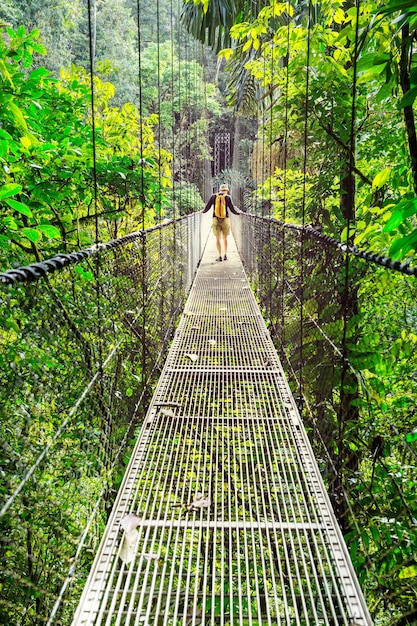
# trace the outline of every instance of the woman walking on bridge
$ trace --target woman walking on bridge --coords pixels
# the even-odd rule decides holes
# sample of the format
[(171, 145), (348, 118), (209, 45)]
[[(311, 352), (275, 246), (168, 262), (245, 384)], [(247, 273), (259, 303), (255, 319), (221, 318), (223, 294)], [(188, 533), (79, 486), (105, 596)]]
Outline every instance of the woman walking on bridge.
[[(230, 225), (229, 210), (234, 214), (238, 215), (242, 212), (235, 207), (229, 195), (228, 196), (229, 190), (228, 185), (222, 184), (219, 189), (218, 193), (211, 196), (202, 213), (207, 213), (212, 205), (213, 207), (213, 214), (212, 229), (216, 239), (216, 245), (219, 255), (217, 261), (227, 260), (227, 238), (230, 232)], [(223, 240), (224, 255), (222, 258), (221, 248), (222, 238)]]

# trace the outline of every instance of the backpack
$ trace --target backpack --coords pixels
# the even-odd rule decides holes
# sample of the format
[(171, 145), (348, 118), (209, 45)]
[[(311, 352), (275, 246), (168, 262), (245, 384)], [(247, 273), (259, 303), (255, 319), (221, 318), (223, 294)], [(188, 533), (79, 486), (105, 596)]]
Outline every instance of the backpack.
[(226, 204), (225, 195), (221, 193), (217, 194), (216, 195), (214, 213), (214, 214), (217, 218), (224, 219), (226, 216)]

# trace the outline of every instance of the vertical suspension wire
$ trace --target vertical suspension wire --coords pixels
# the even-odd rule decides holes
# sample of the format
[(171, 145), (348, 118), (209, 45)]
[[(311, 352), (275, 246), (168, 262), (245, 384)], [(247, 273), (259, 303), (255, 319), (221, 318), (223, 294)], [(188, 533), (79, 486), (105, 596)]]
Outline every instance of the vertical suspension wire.
[(145, 206), (146, 202), (145, 191), (144, 168), (144, 157), (143, 144), (144, 140), (143, 123), (143, 103), (142, 80), (142, 49), (141, 26), (141, 6), (140, 4), (141, 0), (137, 0), (136, 8), (137, 12), (137, 29), (138, 51), (138, 92), (139, 100), (138, 104), (139, 114), (139, 149), (141, 178), (141, 186), (140, 199), (142, 215), (141, 213), (142, 230), (145, 230)]
[[(173, 0), (170, 0), (170, 30), (171, 66), (171, 110), (172, 130), (171, 128), (172, 135), (171, 139), (172, 159), (171, 163), (172, 171), (172, 203), (174, 210), (172, 216), (175, 220), (177, 216), (176, 190), (175, 169), (176, 165), (175, 150), (175, 118), (174, 95), (175, 91), (174, 70), (175, 70), (174, 63), (175, 48), (174, 45), (174, 9)], [(175, 238), (176, 232), (174, 226), (174, 246), (175, 244)], [(179, 27), (177, 21), (177, 28)]]
[[(193, 183), (199, 190), (201, 187), (201, 182), (202, 178), (201, 174), (202, 160), (200, 157), (200, 146), (202, 145), (201, 141), (203, 136), (203, 130), (202, 125), (204, 117), (204, 111), (200, 108), (203, 100), (200, 96), (199, 88), (201, 84), (201, 76), (202, 72), (201, 67), (200, 46), (198, 40), (194, 39), (195, 70), (194, 107), (197, 112), (197, 104), (198, 102), (199, 109), (197, 115), (195, 137), (196, 152), (195, 171)], [(193, 208), (195, 211), (195, 206), (194, 206), (196, 198), (194, 191), (192, 195), (193, 203)]]
[[(188, 174), (188, 159), (189, 153), (188, 149), (189, 145), (189, 130), (187, 104), (188, 100), (187, 96), (188, 92), (189, 79), (187, 63), (189, 54), (187, 36), (184, 29), (182, 38), (183, 42), (183, 46), (179, 45), (179, 50), (180, 78), (182, 85), (183, 100), (180, 103), (180, 112), (183, 107), (185, 119), (185, 125), (180, 124), (180, 133), (184, 135), (180, 138), (180, 142), (184, 147), (182, 151), (183, 153), (183, 170), (181, 178), (184, 189), (184, 198), (186, 204), (188, 192), (187, 188)], [(187, 204), (184, 209), (187, 210)], [(181, 69), (185, 70), (181, 73)]]
[[(264, 185), (264, 112), (264, 104), (262, 100), (260, 101), (261, 109), (261, 122), (260, 127), (261, 131), (261, 135), (259, 138), (260, 144), (258, 148), (257, 161), (258, 172), (257, 172), (258, 184)], [(261, 9), (261, 4), (262, 0), (257, 0), (256, 7), (257, 16)], [(264, 203), (262, 203), (260, 209), (260, 214), (263, 218), (264, 214)], [(265, 73), (265, 65), (263, 70)]]
[[(181, 143), (181, 108), (182, 104), (181, 91), (182, 84), (181, 75), (181, 43), (182, 25), (180, 21), (178, 22), (177, 37), (177, 53), (178, 75), (178, 120), (179, 118), (178, 136), (176, 139), (176, 144), (178, 151), (178, 159), (179, 169), (178, 173), (179, 181), (179, 214), (182, 215), (182, 207), (183, 203), (182, 198), (182, 166)], [(181, 0), (177, 0), (177, 15), (180, 16), (181, 6)]]
[[(359, 30), (360, 6), (360, 0), (356, 0), (356, 14), (355, 39), (353, 57), (353, 72), (352, 87), (351, 114), (349, 138), (349, 185), (351, 189), (353, 205), (348, 207), (348, 213), (346, 217), (346, 227), (347, 233), (346, 240), (349, 245), (351, 226), (354, 219), (355, 203), (354, 177), (355, 155), (355, 146), (356, 142), (355, 131), (356, 103), (357, 65)], [(347, 328), (348, 316), (347, 305), (349, 297), (349, 280), (350, 258), (348, 251), (346, 251), (344, 267), (343, 314), (342, 349), (343, 357), (341, 379), (341, 396), (344, 396), (344, 383), (348, 367), (347, 346)], [(342, 405), (341, 401), (339, 409), (341, 411)], [(342, 413), (338, 419), (343, 419)]]
[(185, 173), (186, 177), (186, 188), (187, 210), (188, 210), (190, 199), (190, 184), (191, 158), (191, 140), (192, 136), (191, 123), (191, 89), (192, 85), (191, 66), (191, 50), (189, 37), (188, 36), (185, 48), (185, 66), (186, 70), (185, 75), (185, 109), (187, 117), (186, 130), (186, 169)]
[(147, 272), (147, 260), (146, 237), (144, 233), (145, 227), (145, 208), (146, 204), (144, 170), (144, 159), (143, 142), (144, 138), (143, 125), (143, 111), (142, 74), (142, 50), (141, 27), (141, 7), (140, 0), (137, 0), (136, 6), (137, 18), (138, 63), (138, 90), (139, 100), (138, 104), (139, 112), (139, 144), (141, 187), (140, 193), (141, 217), (143, 235), (141, 239), (141, 250), (142, 254), (141, 265), (141, 291), (142, 329), (141, 342), (142, 346), (141, 365), (142, 369), (141, 376), (142, 385), (141, 394), (143, 395), (146, 389), (147, 383), (147, 374), (146, 359), (147, 355), (146, 346), (146, 326), (147, 304), (147, 282), (146, 278)]
[[(170, 61), (171, 83), (171, 134), (172, 132), (171, 143), (172, 156), (171, 165), (171, 216), (174, 220), (173, 225), (172, 246), (173, 254), (177, 256), (177, 224), (176, 220), (177, 216), (176, 186), (175, 173), (176, 162), (175, 155), (175, 118), (174, 95), (175, 90), (174, 75), (174, 13), (173, 0), (170, 0), (170, 47), (171, 57)], [(177, 283), (176, 285), (176, 273), (174, 264), (172, 264), (171, 282), (172, 288), (170, 302), (170, 316), (173, 317), (175, 309)]]
[[(289, 118), (288, 110), (289, 108), (289, 76), (290, 54), (290, 30), (291, 22), (290, 15), (288, 15), (287, 34), (287, 53), (285, 59), (286, 64), (285, 81), (284, 109), (285, 111), (284, 125), (283, 178), (283, 205), (282, 220), (285, 225), (286, 219), (287, 197), (287, 177), (288, 155)], [(286, 231), (284, 226), (282, 229), (282, 242), (281, 249), (282, 253), (281, 284), (281, 356), (284, 357), (285, 330), (285, 295), (286, 273), (286, 261), (285, 237)]]
[(189, 168), (189, 163), (190, 151), (189, 149), (190, 143), (189, 139), (190, 135), (189, 112), (187, 108), (189, 100), (189, 93), (190, 79), (189, 70), (190, 72), (189, 63), (189, 45), (188, 38), (184, 43), (183, 49), (184, 53), (183, 57), (184, 69), (183, 81), (184, 93), (184, 104), (183, 102), (186, 123), (185, 121), (184, 136), (185, 145), (184, 174), (185, 192), (186, 210), (188, 210), (188, 190)]
[[(265, 154), (266, 152), (265, 148), (266, 134), (267, 123), (266, 122), (266, 109), (265, 102), (262, 98), (262, 122), (261, 126), (262, 130), (261, 146), (261, 184), (264, 188), (266, 177), (265, 173), (266, 171), (266, 158)], [(263, 70), (264, 82), (265, 84), (266, 72), (266, 59), (264, 54), (263, 63)], [(261, 212), (262, 217), (265, 217), (265, 211), (266, 203), (262, 201)]]
[(161, 142), (162, 138), (161, 125), (161, 85), (160, 56), (160, 0), (156, 0), (156, 24), (157, 46), (157, 86), (158, 96), (157, 103), (158, 125), (158, 182), (156, 215), (155, 216), (157, 223), (161, 223), (162, 199), (162, 191), (161, 184), (162, 180), (161, 163)]
[[(97, 167), (96, 131), (95, 118), (95, 99), (94, 74), (96, 26), (96, 15), (95, 2), (94, 5), (94, 26), (91, 19), (92, 6), (91, 8), (91, 0), (87, 0), (88, 20), (89, 46), (89, 72), (90, 86), (91, 108), (92, 143), (93, 153), (93, 166), (94, 202), (95, 224), (95, 244), (99, 243), (98, 206), (98, 190)], [(95, 256), (98, 258), (99, 254)]]
[[(274, 80), (274, 40), (272, 36), (271, 55), (271, 68), (270, 91), (270, 108), (269, 131), (269, 157), (268, 161), (269, 179), (269, 189), (267, 207), (268, 205), (268, 217), (272, 217), (272, 192), (273, 170), (273, 150), (272, 148), (273, 144), (272, 140), (273, 132), (273, 114), (274, 92), (273, 88)], [(274, 335), (276, 335), (276, 321), (272, 321), (273, 307), (272, 303), (273, 283), (272, 275), (273, 273), (271, 236), (271, 221), (268, 219), (268, 280), (269, 305), (268, 318), (273, 325)]]
[[(355, 5), (356, 10), (355, 39), (353, 52), (351, 114), (349, 134), (349, 184), (351, 188), (352, 205), (348, 206), (348, 213), (346, 217), (346, 242), (349, 244), (353, 222), (354, 225), (356, 200), (354, 174), (356, 155), (356, 108), (357, 68), (359, 48), (360, 0), (356, 0)], [(346, 391), (346, 380), (350, 367), (347, 343), (347, 334), (349, 317), (348, 305), (350, 293), (350, 282), (349, 278), (351, 262), (349, 254), (346, 250), (344, 261), (344, 281), (342, 297), (343, 310), (342, 327), (342, 342), (341, 349), (342, 357), (339, 408), (338, 415), (339, 429), (341, 433), (345, 421), (344, 406), (344, 399)], [(385, 603), (385, 592), (381, 585), (371, 556), (364, 545), (367, 557), (364, 561), (365, 570), (369, 573), (372, 568), (377, 585), (379, 595), (392, 619), (393, 615), (392, 609)], [(350, 507), (352, 517), (354, 514)]]
[[(260, 159), (260, 185), (256, 192), (261, 203), (260, 212), (262, 218), (266, 218), (266, 210), (267, 202), (265, 201), (266, 165), (267, 160), (266, 155), (265, 144), (267, 131), (266, 108), (266, 78), (267, 74), (266, 55), (264, 51), (262, 62), (262, 69), (263, 79), (261, 83), (263, 91), (262, 97), (260, 98), (261, 114), (261, 122), (260, 126), (261, 132), (261, 149), (259, 157)], [(270, 232), (269, 223), (264, 219), (259, 222), (259, 229), (258, 236), (260, 235), (261, 241), (260, 266), (257, 268), (260, 273), (259, 280), (264, 282), (266, 289), (263, 298), (263, 304), (266, 310), (267, 319), (271, 319), (271, 298), (270, 281), (268, 277), (271, 273), (271, 269), (268, 265), (270, 246), (269, 236)], [(262, 0), (259, 0), (257, 4), (258, 15), (262, 7)], [(268, 236), (268, 243), (264, 240)]]
[[(162, 139), (161, 124), (161, 66), (160, 43), (161, 39), (160, 34), (160, 0), (156, 0), (156, 25), (157, 47), (157, 104), (158, 126), (158, 184), (156, 198), (155, 222), (160, 223), (162, 219), (162, 167), (161, 160), (162, 156), (161, 143)], [(165, 307), (165, 297), (164, 282), (162, 279), (162, 260), (164, 252), (163, 249), (163, 239), (164, 235), (162, 229), (158, 229), (159, 252), (158, 267), (160, 272), (161, 288), (159, 300), (159, 319), (161, 320), (160, 333), (160, 338), (163, 344), (164, 329), (163, 326)]]
[[(306, 64), (305, 99), (304, 119), (303, 158), (303, 181), (302, 204), (302, 213), (301, 218), (303, 228), (305, 225), (306, 199), (306, 181), (308, 157), (307, 158), (308, 140), (309, 102), (310, 63), (311, 49), (311, 44), (312, 0), (309, 0), (308, 5), (307, 43)], [(303, 347), (304, 331), (304, 298), (305, 276), (304, 241), (304, 229), (300, 237), (300, 349), (299, 353), (300, 355), (299, 364), (300, 372), (299, 379), (300, 411), (302, 410), (304, 393), (303, 368), (304, 351)]]
[[(179, 191), (178, 195), (179, 201), (178, 208), (180, 217), (184, 214), (184, 201), (183, 194), (184, 184), (183, 167), (184, 161), (182, 116), (183, 114), (183, 95), (182, 97), (184, 79), (183, 72), (184, 68), (182, 64), (184, 60), (184, 41), (187, 36), (187, 32), (179, 18), (181, 14), (182, 0), (177, 0), (177, 7), (178, 25), (176, 41), (177, 72), (178, 74), (176, 87), (178, 96), (178, 126), (175, 141), (177, 149), (178, 177), (178, 185)], [(181, 222), (181, 227), (182, 241), (189, 247), (190, 227), (188, 222)], [(181, 285), (181, 289), (188, 286), (188, 272), (185, 276), (182, 272), (180, 275)]]
[[(201, 43), (202, 74), (203, 88), (204, 110), (204, 120), (206, 125), (208, 118), (208, 111), (207, 90), (206, 85), (207, 85), (205, 48), (203, 43)], [(203, 176), (202, 181), (203, 199), (207, 194), (207, 187), (210, 182), (207, 178), (208, 171), (207, 162), (207, 158), (205, 158), (203, 164)], [(204, 141), (208, 143), (208, 126), (207, 129), (204, 125)]]
[[(195, 147), (193, 151), (194, 155), (194, 160), (192, 182), (196, 186), (198, 179), (198, 155), (197, 148), (199, 145), (199, 113), (197, 113), (195, 123), (196, 121), (195, 129), (193, 132), (193, 139)], [(194, 49), (193, 54), (195, 63), (194, 82), (194, 94), (193, 99), (191, 103), (195, 111), (196, 109), (197, 98), (198, 82), (198, 78), (199, 66), (197, 48), (197, 42), (194, 38), (193, 42), (194, 44)], [(194, 195), (195, 194), (191, 193), (191, 199), (193, 203)]]
[[(87, 1), (88, 20), (89, 48), (89, 72), (91, 104), (91, 123), (92, 133), (94, 202), (95, 243), (98, 244), (100, 239), (98, 212), (98, 191), (97, 158), (95, 106), (94, 66), (95, 62), (96, 36), (96, 4), (94, 1), (94, 23), (92, 22), (91, 15), (92, 9), (90, 0)], [(103, 370), (102, 337), (102, 319), (100, 278), (101, 268), (101, 261), (100, 254), (95, 254), (94, 259), (95, 285), (95, 291), (97, 311), (97, 327), (98, 365), (99, 374), (98, 385), (99, 400), (98, 404), (102, 413), (102, 424), (104, 440), (104, 447), (105, 453), (104, 464), (110, 461), (108, 453), (108, 446), (110, 442), (110, 432), (109, 415), (104, 405)]]

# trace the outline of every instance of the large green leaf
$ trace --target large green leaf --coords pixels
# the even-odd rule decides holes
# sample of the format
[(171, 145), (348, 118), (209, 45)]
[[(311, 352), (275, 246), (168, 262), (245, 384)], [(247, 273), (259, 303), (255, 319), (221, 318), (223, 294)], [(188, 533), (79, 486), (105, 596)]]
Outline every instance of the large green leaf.
[(61, 234), (58, 228), (50, 224), (41, 224), (37, 226), (37, 229), (41, 231), (44, 235), (50, 238), (60, 238)]
[(372, 182), (372, 187), (378, 189), (382, 187), (388, 180), (391, 174), (391, 168), (385, 168), (379, 172), (378, 173), (374, 178)]
[(387, 3), (384, 7), (378, 10), (378, 14), (390, 14), (394, 13), (398, 11), (402, 11), (410, 9), (417, 14), (417, 9), (415, 0), (391, 0), (391, 2)]
[(400, 571), (399, 576), (400, 579), (407, 579), (417, 577), (417, 565), (410, 565), (410, 566), (402, 568)]
[(0, 187), (0, 200), (3, 200), (12, 196), (13, 196), (22, 191), (22, 186), (16, 183), (9, 183)]
[(15, 210), (22, 214), (27, 216), (28, 217), (32, 217), (32, 212), (30, 208), (26, 205), (20, 202), (10, 198), (6, 198), (4, 201), (11, 207)]
[(43, 67), (40, 67), (30, 72), (29, 77), (32, 80), (36, 80), (43, 77), (49, 76), (50, 74), (49, 70)]
[(390, 218), (386, 224), (383, 229), (384, 232), (391, 232), (397, 228), (405, 219), (417, 213), (417, 196), (416, 198), (408, 199), (401, 200), (397, 205), (392, 208), (392, 214)]
[(31, 242), (36, 243), (40, 240), (41, 236), (41, 235), (37, 229), (26, 227), (27, 228), (23, 228), (21, 232), (23, 236), (30, 240)]
[(417, 86), (415, 86), (405, 93), (401, 99), (398, 106), (401, 108), (406, 108), (404, 107), (412, 106), (417, 96)]
[(417, 229), (408, 235), (400, 239), (395, 240), (390, 247), (389, 254), (395, 259), (403, 257), (413, 250), (417, 250)]

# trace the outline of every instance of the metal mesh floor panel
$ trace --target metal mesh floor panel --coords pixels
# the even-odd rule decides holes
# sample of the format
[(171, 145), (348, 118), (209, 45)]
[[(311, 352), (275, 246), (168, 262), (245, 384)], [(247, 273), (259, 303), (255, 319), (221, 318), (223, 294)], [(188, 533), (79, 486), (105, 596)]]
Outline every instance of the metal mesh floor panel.
[(181, 325), (181, 334), (177, 343), (173, 348), (168, 361), (170, 365), (181, 368), (188, 367), (192, 370), (204, 368), (210, 371), (217, 368), (222, 371), (226, 368), (242, 368), (246, 370), (278, 366), (276, 353), (268, 342), (264, 340), (264, 331), (260, 331), (258, 319), (254, 316), (250, 317), (228, 315), (224, 320), (220, 314), (217, 316), (200, 318), (185, 316)]
[[(208, 246), (162, 373), (73, 624), (134, 625), (265, 624), (350, 626), (372, 624), (369, 617), (306, 436), (275, 351), (235, 251), (228, 263), (212, 263), (216, 251)], [(119, 522), (132, 511), (140, 517), (130, 549), (133, 555), (129, 563), (121, 557), (126, 536)]]

